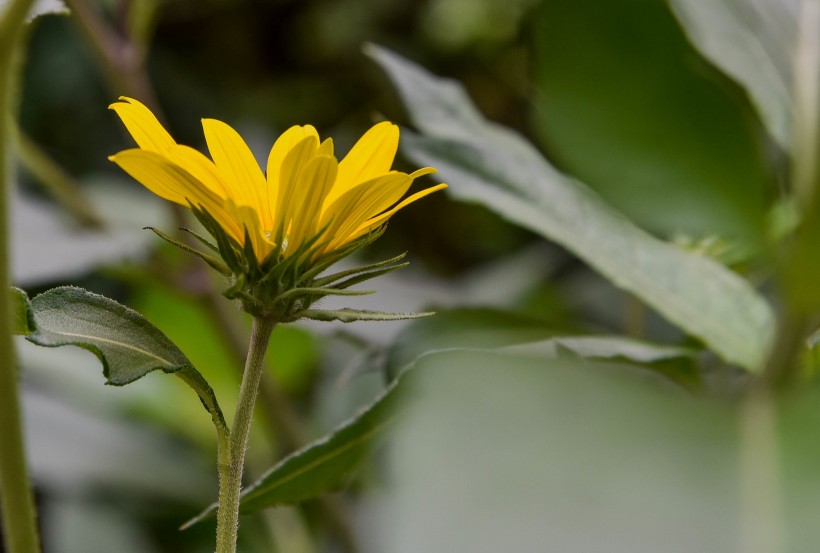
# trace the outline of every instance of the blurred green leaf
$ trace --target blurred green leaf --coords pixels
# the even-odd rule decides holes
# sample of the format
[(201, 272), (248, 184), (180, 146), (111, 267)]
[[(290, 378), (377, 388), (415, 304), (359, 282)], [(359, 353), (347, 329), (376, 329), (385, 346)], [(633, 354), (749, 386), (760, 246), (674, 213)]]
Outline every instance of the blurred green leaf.
[[(400, 399), (399, 390), (402, 380), (397, 380), (389, 387), (375, 401), (338, 427), (330, 434), (311, 443), (286, 457), (252, 484), (243, 490), (240, 504), (241, 512), (246, 513), (277, 505), (298, 503), (343, 486), (354, 471), (397, 417), (396, 407)], [(182, 528), (187, 528), (214, 515), (218, 505), (214, 503), (201, 513), (184, 524)]]
[(108, 384), (118, 386), (129, 384), (156, 370), (177, 375), (195, 391), (218, 427), (225, 428), (225, 422), (212, 388), (179, 349), (160, 331), (138, 313), (110, 299), (76, 287), (65, 286), (52, 289), (33, 298), (29, 304), (29, 315), (34, 321), (34, 331), (25, 338), (35, 344), (47, 347), (74, 345), (92, 352), (103, 365), (103, 372)]
[[(62, 15), (68, 15), (70, 12), (68, 8), (63, 0), (36, 0), (28, 15), (27, 20), (28, 24), (38, 17), (51, 14)], [(3, 11), (8, 0), (0, 0), (0, 12)]]
[[(533, 100), (534, 129), (551, 159), (562, 171), (583, 181), (638, 224), (667, 236), (684, 233), (698, 237), (717, 234), (760, 249), (766, 197), (777, 186), (756, 114), (741, 89), (696, 55), (664, 0), (548, 0), (533, 11), (530, 37), (533, 47), (532, 73), (538, 91)], [(698, 3), (711, 6), (721, 2)]]
[(570, 250), (618, 286), (633, 293), (685, 331), (702, 340), (723, 358), (752, 371), (759, 370), (766, 357), (771, 339), (773, 317), (770, 306), (745, 280), (713, 260), (689, 253), (654, 238), (615, 212), (583, 184), (558, 172), (526, 141), (516, 133), (484, 119), (458, 83), (431, 75), (419, 67), (384, 49), (371, 47), (368, 52), (387, 72), (396, 85), (416, 126), (423, 132), (422, 136), (405, 133), (402, 151), (418, 164), (435, 166), (450, 184), (449, 192), (459, 198), (482, 203), (505, 218), (532, 230)]
[(712, 0), (705, 2), (698, 0), (671, 0), (670, 4), (682, 23), (692, 42), (707, 57), (746, 88), (772, 135), (785, 150), (790, 150), (792, 138), (792, 103), (793, 67), (792, 54), (798, 27), (800, 0)]
[(640, 363), (651, 363), (681, 357), (691, 357), (696, 354), (693, 350), (682, 347), (660, 345), (621, 336), (558, 336), (550, 339), (505, 347), (502, 351), (523, 355), (555, 356), (563, 349), (585, 358), (614, 359), (620, 358)]
[(646, 379), (611, 363), (562, 358), (547, 360), (521, 357), (500, 352), (451, 350), (423, 356), (414, 369), (413, 400), (402, 412), (385, 445), (391, 488), (373, 508), (375, 515), (373, 551), (445, 553), (465, 551), (622, 553), (733, 551), (738, 534), (737, 519), (740, 508), (738, 413), (732, 405), (704, 400)]
[(413, 362), (421, 355), (430, 351), (452, 348), (494, 348), (539, 341), (550, 337), (555, 333), (549, 324), (534, 317), (503, 310), (486, 308), (462, 308), (438, 311), (436, 316), (413, 322), (393, 341), (387, 352), (386, 368), (389, 375), (397, 375), (404, 368)]

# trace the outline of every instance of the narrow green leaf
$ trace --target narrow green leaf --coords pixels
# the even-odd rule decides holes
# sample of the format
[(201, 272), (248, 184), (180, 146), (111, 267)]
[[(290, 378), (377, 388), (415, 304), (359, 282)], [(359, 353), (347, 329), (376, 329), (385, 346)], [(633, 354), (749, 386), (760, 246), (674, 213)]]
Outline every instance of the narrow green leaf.
[[(398, 379), (390, 386), (372, 403), (328, 435), (287, 456), (242, 492), (240, 508), (244, 514), (277, 505), (298, 503), (315, 497), (320, 494), (343, 486), (357, 467), (398, 417), (402, 379)], [(218, 507), (216, 502), (185, 524), (180, 528), (185, 529), (212, 516)]]
[(314, 320), (327, 322), (332, 321), (340, 321), (346, 323), (358, 321), (385, 321), (415, 319), (430, 316), (434, 314), (433, 312), (410, 313), (406, 312), (399, 312), (395, 313), (387, 312), (343, 308), (338, 310), (305, 310), (298, 313), (296, 318), (305, 318)]
[(26, 336), (32, 334), (36, 329), (35, 323), (30, 308), (30, 302), (26, 293), (22, 290), (15, 287), (10, 288), (12, 312), (12, 331), (14, 335), (21, 335)]
[(752, 371), (759, 371), (768, 353), (773, 331), (773, 316), (770, 306), (744, 279), (718, 263), (659, 240), (632, 224), (584, 185), (558, 172), (529, 143), (516, 133), (484, 119), (478, 112), (461, 86), (453, 81), (438, 78), (387, 50), (371, 47), (368, 53), (387, 71), (399, 90), (414, 122), (424, 135), (404, 135), (403, 152), (418, 164), (434, 166), (450, 184), (449, 192), (464, 200), (478, 202), (510, 221), (536, 232), (568, 249), (618, 286), (633, 293), (688, 333), (702, 340), (724, 359)]
[(118, 386), (126, 385), (156, 370), (177, 375), (193, 388), (220, 430), (226, 428), (214, 391), (182, 352), (159, 330), (138, 313), (106, 297), (75, 287), (66, 286), (52, 289), (35, 297), (28, 303), (17, 294), (17, 305), (28, 306), (29, 332), (25, 339), (40, 346), (53, 347), (68, 345), (78, 346), (91, 352), (101, 361), (107, 384)]

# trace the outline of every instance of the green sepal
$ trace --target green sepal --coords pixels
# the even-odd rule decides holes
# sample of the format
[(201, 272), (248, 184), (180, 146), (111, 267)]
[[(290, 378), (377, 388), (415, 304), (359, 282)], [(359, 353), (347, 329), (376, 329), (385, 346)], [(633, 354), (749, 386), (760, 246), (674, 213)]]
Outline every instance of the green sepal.
[(223, 260), (235, 275), (244, 272), (244, 268), (239, 257), (236, 252), (237, 249), (241, 249), (238, 243), (226, 234), (225, 232), (215, 219), (205, 210), (192, 205), (190, 205), (191, 209), (196, 218), (216, 241), (218, 251)]
[(410, 262), (405, 262), (375, 270), (364, 272), (356, 275), (334, 285), (332, 288), (337, 289), (344, 289), (359, 283), (363, 282), (408, 266)]
[(186, 227), (179, 229), (193, 236), (197, 241), (198, 241), (216, 253), (220, 253), (217, 245), (212, 242), (198, 233)]
[(340, 296), (360, 296), (374, 294), (375, 290), (358, 291), (342, 290), (330, 288), (315, 287), (317, 288), (292, 288), (284, 292), (277, 297), (278, 302), (293, 298), (297, 298), (301, 296), (308, 296), (312, 298), (319, 298), (331, 295)]
[[(227, 298), (240, 301), (245, 311), (257, 317), (274, 318), (282, 322), (291, 321), (304, 317), (320, 320), (338, 320), (348, 322), (355, 320), (389, 320), (417, 318), (428, 314), (371, 312), (346, 309), (337, 311), (311, 310), (310, 305), (326, 296), (354, 296), (374, 293), (370, 291), (345, 291), (349, 287), (404, 267), (408, 264), (398, 262), (405, 257), (404, 253), (387, 260), (319, 277), (329, 267), (379, 238), (385, 231), (386, 225), (381, 225), (343, 247), (324, 252), (332, 238), (325, 236), (327, 226), (319, 230), (297, 248), (290, 248), (280, 239), (272, 252), (261, 263), (256, 256), (249, 231), (245, 226), (243, 246), (228, 235), (211, 214), (201, 206), (190, 205), (194, 214), (216, 243), (212, 244), (204, 238), (193, 233), (196, 238), (212, 249), (216, 249), (224, 262), (218, 268), (222, 274), (232, 279), (231, 285), (222, 293)], [(209, 255), (202, 252), (193, 252), (208, 262)]]
[(167, 242), (182, 250), (192, 254), (199, 258), (226, 277), (231, 276), (232, 273), (229, 267), (222, 261), (206, 253), (196, 249), (173, 238), (169, 235), (154, 227), (144, 227), (144, 229), (151, 231)]
[[(372, 271), (374, 270), (399, 261), (406, 257), (406, 251), (393, 258), (363, 266), (341, 271), (312, 281), (314, 286), (326, 286), (349, 276)], [(408, 265), (405, 262), (402, 267)]]
[(337, 310), (317, 310), (307, 309), (296, 314), (292, 320), (303, 318), (324, 322), (335, 321), (346, 323), (358, 321), (384, 321), (416, 319), (434, 315), (434, 312), (422, 312), (418, 313), (406, 312), (388, 312), (344, 308)]

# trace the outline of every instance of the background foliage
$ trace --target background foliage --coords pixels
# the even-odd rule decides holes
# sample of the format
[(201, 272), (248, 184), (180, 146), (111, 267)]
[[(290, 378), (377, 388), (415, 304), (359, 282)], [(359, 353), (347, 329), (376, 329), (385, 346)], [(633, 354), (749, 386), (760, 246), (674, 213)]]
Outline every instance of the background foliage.
[[(397, 311), (439, 310), (437, 317), (414, 323), (303, 324), (276, 329), (268, 359), (273, 388), (264, 389), (248, 459), (252, 479), (304, 444), (327, 434), (379, 397), (375, 407), (315, 450), (280, 465), (287, 475), (350, 444), (338, 465), (320, 464), (314, 478), (279, 487), (274, 478), (256, 489), (258, 506), (292, 502), (331, 486), (344, 491), (304, 503), (261, 511), (242, 519), (242, 551), (527, 551), (545, 542), (562, 551), (727, 551), (762, 542), (761, 551), (803, 551), (820, 537), (810, 521), (817, 502), (814, 360), (808, 350), (799, 356), (801, 391), (770, 404), (744, 401), (751, 374), (763, 370), (776, 325), (774, 306), (813, 300), (778, 292), (779, 240), (796, 226), (786, 106), (747, 74), (743, 48), (710, 50), (703, 36), (724, 31), (716, 14), (697, 12), (687, 0), (335, 0), (204, 0), (108, 0), (95, 3), (69, 2), (73, 15), (41, 17), (31, 26), (21, 94), (21, 131), (79, 187), (68, 194), (42, 160), (21, 158), (13, 210), (13, 282), (31, 295), (61, 284), (79, 285), (131, 306), (170, 338), (213, 387), (225, 412), (232, 412), (248, 321), (212, 292), (223, 284), (141, 227), (149, 225), (171, 232), (180, 218), (105, 159), (131, 144), (106, 106), (126, 90), (87, 41), (76, 8), (90, 7), (126, 40), (124, 54), (145, 51), (145, 75), (178, 142), (203, 147), (200, 117), (214, 117), (236, 126), (262, 160), (277, 134), (294, 124), (312, 123), (344, 153), (371, 122), (385, 117), (404, 124), (401, 169), (435, 165), (451, 188), (395, 215), (386, 234), (364, 253), (369, 261), (408, 251), (413, 266), (378, 281), (379, 294), (356, 301), (356, 307)], [(213, 429), (195, 396), (179, 380), (154, 374), (123, 389), (104, 390), (95, 358), (79, 349), (44, 350), (20, 341), (27, 436), (47, 553), (208, 552), (214, 528), (207, 520), (181, 533), (176, 529), (215, 498)], [(812, 274), (812, 261), (791, 257), (788, 274)], [(401, 387), (409, 398), (396, 412), (392, 392)]]

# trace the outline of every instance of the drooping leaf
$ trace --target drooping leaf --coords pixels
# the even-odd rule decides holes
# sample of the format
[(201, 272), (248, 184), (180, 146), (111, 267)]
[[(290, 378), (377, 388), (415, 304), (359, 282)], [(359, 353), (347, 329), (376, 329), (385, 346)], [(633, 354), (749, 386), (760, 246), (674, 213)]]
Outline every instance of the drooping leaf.
[(792, 129), (793, 64), (792, 55), (798, 30), (801, 2), (797, 0), (712, 0), (705, 2), (698, 0), (671, 0), (670, 4), (682, 23), (692, 42), (707, 57), (746, 88), (772, 135), (784, 149), (789, 150), (793, 136)]
[(28, 327), (17, 325), (18, 330), (28, 331), (27, 340), (40, 346), (53, 347), (72, 345), (88, 350), (98, 357), (103, 366), (103, 373), (109, 385), (121, 386), (135, 381), (156, 369), (178, 376), (196, 392), (219, 429), (225, 429), (225, 422), (213, 390), (182, 352), (159, 330), (138, 313), (110, 299), (77, 287), (66, 286), (49, 290), (28, 301), (18, 300), (18, 305), (28, 306), (27, 318), (34, 324)]
[[(337, 489), (344, 485), (354, 471), (396, 419), (402, 381), (400, 378), (372, 403), (327, 436), (313, 442), (283, 459), (255, 482), (242, 491), (240, 507), (242, 513), (247, 513), (277, 505), (298, 503), (315, 497), (321, 493)], [(215, 502), (194, 518), (185, 523), (182, 528), (187, 528), (213, 515), (218, 507)]]
[(438, 78), (387, 50), (373, 47), (368, 52), (387, 72), (396, 85), (421, 136), (405, 133), (402, 150), (413, 162), (438, 168), (453, 195), (464, 200), (478, 202), (509, 220), (558, 243), (582, 259), (618, 286), (636, 295), (682, 329), (701, 340), (726, 360), (752, 371), (759, 370), (767, 354), (772, 335), (773, 317), (770, 306), (745, 280), (718, 263), (656, 239), (613, 210), (585, 185), (562, 174), (552, 167), (534, 147), (515, 132), (485, 120), (476, 109), (461, 86), (454, 81)]

